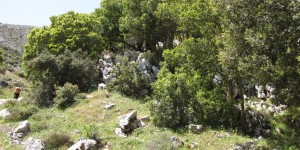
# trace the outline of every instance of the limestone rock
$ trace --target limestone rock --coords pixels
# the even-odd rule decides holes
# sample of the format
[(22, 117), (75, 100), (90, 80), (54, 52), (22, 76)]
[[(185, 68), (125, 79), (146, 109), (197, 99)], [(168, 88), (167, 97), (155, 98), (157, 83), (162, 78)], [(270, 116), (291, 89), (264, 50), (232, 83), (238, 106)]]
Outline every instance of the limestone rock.
[(178, 138), (176, 136), (172, 136), (171, 138), (172, 144), (173, 149), (177, 149), (183, 147), (184, 146), (184, 142), (183, 142)]
[(5, 118), (9, 116), (10, 114), (9, 110), (7, 108), (0, 111), (0, 117), (1, 117)]
[(84, 150), (93, 149), (97, 149), (97, 142), (95, 140), (89, 139), (86, 139), (79, 141), (69, 148), (68, 150)]
[(121, 128), (117, 128), (115, 131), (116, 134), (122, 137), (124, 137), (124, 135), (127, 135), (131, 133), (136, 129), (140, 127), (141, 127), (145, 126), (145, 122), (144, 124), (141, 120), (137, 119), (137, 111), (133, 111), (125, 115), (120, 118), (119, 127)]
[(16, 133), (23, 133), (31, 131), (30, 130), (30, 124), (28, 120), (26, 120), (24, 121), (19, 123), (19, 126), (13, 131)]
[(137, 115), (137, 111), (133, 111), (123, 116), (122, 117), (119, 123), (120, 127), (125, 130), (130, 126), (130, 122), (131, 124), (135, 119), (136, 121)]
[(98, 85), (98, 90), (105, 89), (106, 89), (106, 84), (102, 83), (101, 83), (99, 84)]
[(112, 104), (108, 104), (104, 106), (104, 109), (109, 110), (107, 109), (111, 109), (116, 106), (115, 105), (113, 102)]
[(33, 139), (31, 136), (25, 143), (25, 149), (28, 150), (43, 150), (45, 149), (44, 144), (41, 140), (37, 139)]
[(267, 97), (271, 99), (275, 99), (276, 98), (275, 91), (276, 93), (276, 88), (274, 84), (270, 83), (266, 85)]
[(145, 122), (150, 121), (150, 116), (143, 116), (143, 118), (142, 116), (140, 120)]
[(115, 134), (119, 136), (120, 137), (126, 137), (128, 136), (124, 133), (123, 133), (121, 128), (116, 128), (115, 130)]
[(204, 131), (203, 125), (199, 125), (191, 124), (189, 126), (188, 124), (188, 129), (193, 133), (199, 134), (199, 133), (203, 132), (203, 129)]
[(265, 99), (266, 97), (265, 90), (264, 86), (260, 85), (256, 85), (255, 87), (257, 91), (257, 97), (260, 99)]

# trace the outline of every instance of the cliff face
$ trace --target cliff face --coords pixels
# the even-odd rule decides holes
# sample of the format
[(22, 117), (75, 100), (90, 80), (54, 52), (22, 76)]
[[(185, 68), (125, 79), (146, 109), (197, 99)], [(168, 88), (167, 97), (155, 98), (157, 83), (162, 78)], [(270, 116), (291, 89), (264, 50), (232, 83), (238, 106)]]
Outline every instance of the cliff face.
[(22, 61), (22, 55), (24, 51), (24, 45), (28, 42), (27, 37), (31, 29), (35, 28), (32, 26), (19, 25), (5, 24), (0, 23), (0, 48), (3, 48), (4, 50), (3, 56), (4, 60), (4, 67), (10, 71), (14, 71), (18, 70)]

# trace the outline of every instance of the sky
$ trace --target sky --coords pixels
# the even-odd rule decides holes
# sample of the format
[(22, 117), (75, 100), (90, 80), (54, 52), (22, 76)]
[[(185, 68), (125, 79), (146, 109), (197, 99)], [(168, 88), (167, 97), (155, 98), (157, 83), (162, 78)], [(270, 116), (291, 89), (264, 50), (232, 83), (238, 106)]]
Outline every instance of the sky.
[(49, 18), (52, 16), (56, 16), (67, 12), (72, 10), (79, 13), (89, 13), (94, 12), (95, 8), (99, 8), (101, 0), (0, 0), (0, 23), (12, 24), (19, 25), (28, 25), (40, 27), (45, 26), (49, 26), (51, 23)]

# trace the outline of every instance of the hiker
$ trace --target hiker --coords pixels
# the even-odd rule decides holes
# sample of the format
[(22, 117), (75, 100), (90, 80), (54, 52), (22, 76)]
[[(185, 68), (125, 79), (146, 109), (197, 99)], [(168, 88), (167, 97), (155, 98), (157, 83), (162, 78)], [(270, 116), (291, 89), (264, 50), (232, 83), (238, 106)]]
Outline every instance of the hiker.
[(21, 92), (22, 88), (18, 87), (15, 87), (14, 92), (14, 99), (18, 100), (19, 97)]

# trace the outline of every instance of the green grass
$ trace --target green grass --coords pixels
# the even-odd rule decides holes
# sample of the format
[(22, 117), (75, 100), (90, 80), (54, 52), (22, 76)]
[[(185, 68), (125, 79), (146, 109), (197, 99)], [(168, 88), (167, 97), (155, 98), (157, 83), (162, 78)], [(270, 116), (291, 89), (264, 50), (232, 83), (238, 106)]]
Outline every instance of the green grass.
[[(85, 135), (89, 127), (93, 126), (99, 136), (111, 145), (112, 149), (132, 150), (133, 149), (148, 149), (152, 146), (152, 149), (166, 148), (170, 147), (170, 142), (167, 141), (173, 136), (176, 136), (183, 141), (187, 139), (186, 146), (180, 149), (188, 149), (188, 145), (194, 142), (198, 143), (198, 149), (231, 149), (235, 143), (243, 143), (248, 141), (252, 141), (252, 139), (248, 137), (240, 135), (237, 133), (233, 132), (228, 136), (219, 138), (218, 135), (224, 135), (228, 133), (223, 130), (218, 131), (211, 129), (207, 129), (203, 134), (193, 134), (185, 131), (177, 132), (168, 129), (155, 127), (152, 122), (147, 122), (145, 127), (135, 130), (131, 135), (126, 138), (121, 138), (114, 134), (115, 129), (118, 125), (119, 121), (118, 117), (130, 112), (133, 110), (137, 110), (138, 114), (138, 118), (150, 114), (147, 104), (140, 103), (139, 101), (134, 100), (124, 97), (114, 92), (110, 98), (106, 98), (104, 91), (97, 91), (89, 94), (91, 98), (82, 100), (73, 106), (68, 108), (63, 111), (56, 108), (51, 108), (41, 109), (36, 113), (30, 117), (28, 119), (31, 125), (31, 133), (25, 137), (25, 141), (29, 137), (34, 137), (44, 139), (54, 133), (68, 133), (71, 141), (77, 141), (80, 137)], [(10, 128), (18, 126), (16, 122), (5, 122), (0, 119), (1, 125), (4, 128)], [(18, 149), (18, 147), (11, 147), (5, 140), (1, 140), (0, 144), (7, 149)], [(103, 107), (107, 103), (115, 103), (116, 105), (112, 110), (105, 110)], [(0, 133), (2, 139), (8, 139), (3, 137), (6, 133)], [(77, 134), (75, 130), (81, 131), (82, 135)], [(62, 149), (66, 149), (65, 145), (59, 148)]]
[[(114, 132), (116, 127), (118, 127), (119, 117), (134, 110), (137, 110), (138, 119), (143, 116), (150, 115), (149, 104), (140, 102), (123, 96), (117, 93), (112, 93), (112, 97), (106, 98), (105, 91), (96, 91), (88, 94), (88, 98), (78, 101), (73, 105), (64, 110), (61, 110), (54, 107), (41, 109), (28, 118), (31, 125), (31, 133), (24, 138), (24, 140), (30, 137), (38, 138), (54, 145), (63, 145), (57, 149), (65, 150), (70, 146), (70, 142), (66, 142), (66, 144), (57, 143), (58, 140), (48, 141), (51, 137), (56, 136), (62, 139), (70, 138), (69, 141), (76, 141), (81, 137), (88, 137), (94, 134), (96, 134), (111, 145), (111, 149), (133, 150), (138, 149), (168, 149), (172, 147), (169, 141), (172, 136), (178, 137), (181, 141), (185, 141), (185, 146), (180, 149), (187, 149), (190, 144), (194, 142), (198, 144), (196, 149), (205, 149), (209, 150), (222, 149), (231, 149), (237, 143), (253, 142), (262, 149), (270, 149), (274, 148), (281, 149), (297, 149), (297, 146), (287, 143), (280, 143), (280, 140), (275, 141), (272, 139), (265, 139), (258, 141), (250, 137), (241, 134), (235, 131), (226, 131), (226, 130), (206, 128), (204, 132), (200, 134), (194, 134), (184, 130), (173, 131), (169, 129), (156, 127), (152, 122), (146, 122), (146, 126), (135, 130), (132, 134), (125, 138), (118, 137)], [(7, 133), (17, 127), (19, 121), (15, 121), (5, 120), (0, 118), (0, 149), (17, 150), (23, 147), (10, 145), (8, 142)], [(105, 110), (104, 107), (106, 103), (114, 103), (117, 105), (110, 110)], [(82, 134), (77, 134), (79, 130)], [(3, 104), (0, 108), (4, 108)], [(281, 124), (277, 124), (279, 128)]]

